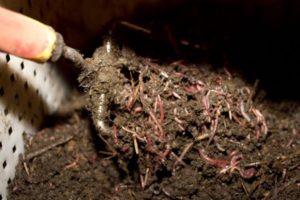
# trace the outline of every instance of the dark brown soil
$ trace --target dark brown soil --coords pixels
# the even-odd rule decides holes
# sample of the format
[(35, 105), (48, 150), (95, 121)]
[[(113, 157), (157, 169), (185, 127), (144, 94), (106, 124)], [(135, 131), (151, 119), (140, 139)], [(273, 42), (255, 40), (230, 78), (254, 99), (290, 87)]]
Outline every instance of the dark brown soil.
[[(262, 92), (257, 92), (255, 84), (249, 85), (242, 80), (239, 75), (224, 69), (215, 70), (207, 64), (192, 64), (179, 61), (169, 64), (161, 64), (146, 58), (136, 56), (128, 50), (107, 52), (105, 48), (99, 48), (91, 59), (86, 60), (89, 67), (81, 74), (80, 83), (86, 90), (89, 114), (83, 109), (74, 111), (67, 116), (56, 118), (52, 124), (31, 138), (27, 138), (25, 158), (19, 164), (15, 178), (10, 185), (10, 199), (180, 199), (300, 199), (300, 108), (298, 102), (273, 102), (265, 98)], [(46, 148), (45, 152), (39, 151)]]

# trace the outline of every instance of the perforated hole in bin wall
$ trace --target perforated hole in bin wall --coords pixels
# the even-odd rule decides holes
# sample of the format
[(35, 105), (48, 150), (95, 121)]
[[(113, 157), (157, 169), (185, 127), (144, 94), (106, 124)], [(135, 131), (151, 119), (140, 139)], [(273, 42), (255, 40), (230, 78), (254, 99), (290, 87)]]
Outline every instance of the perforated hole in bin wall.
[(0, 96), (1, 98), (4, 94), (4, 88), (3, 87), (4, 86), (0, 87)]
[(7, 64), (10, 60), (10, 55), (8, 54), (7, 53), (5, 57), (6, 59)]
[(45, 114), (55, 111), (65, 98), (68, 92), (68, 88), (54, 65), (36, 63), (6, 54), (0, 53), (0, 137), (0, 200), (7, 200), (7, 192), (6, 187), (13, 179), (15, 174), (15, 170), (20, 154), (24, 153), (24, 148), (23, 137), (35, 133), (39, 127)]

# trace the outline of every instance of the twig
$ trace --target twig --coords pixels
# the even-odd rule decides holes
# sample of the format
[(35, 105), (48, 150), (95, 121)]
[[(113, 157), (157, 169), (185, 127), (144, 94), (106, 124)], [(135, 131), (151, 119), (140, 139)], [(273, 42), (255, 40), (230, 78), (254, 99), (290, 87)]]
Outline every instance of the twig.
[(30, 173), (26, 162), (23, 162), (23, 165), (26, 173), (29, 178), (30, 174)]
[(162, 191), (164, 195), (171, 199), (173, 199), (173, 198), (170, 193), (171, 192), (166, 191), (166, 189), (164, 188), (162, 188)]
[(249, 100), (248, 98), (248, 103), (251, 103), (249, 102), (254, 101), (254, 99), (258, 91), (258, 85), (260, 81), (259, 79), (256, 79), (251, 92), (250, 95)]
[(163, 124), (164, 118), (164, 110), (163, 103), (161, 99), (160, 95), (157, 95), (157, 98), (158, 102), (157, 100), (158, 103), (160, 115), (160, 119), (159, 120), (160, 124)]
[(205, 134), (202, 134), (196, 137), (195, 141), (198, 142), (205, 139), (209, 138), (210, 135), (207, 133), (203, 133)]
[(184, 166), (186, 166), (186, 163), (184, 161), (180, 160), (180, 158), (173, 152), (171, 152), (171, 156), (172, 156), (176, 159), (176, 163), (179, 163), (183, 165)]
[(73, 139), (73, 136), (69, 136), (66, 138), (64, 138), (56, 142), (51, 144), (36, 151), (28, 154), (25, 156), (25, 160), (29, 161), (30, 160), (40, 155), (53, 148), (66, 143), (72, 139)]
[(149, 168), (146, 168), (145, 176), (143, 177), (144, 176), (140, 175), (141, 186), (143, 190), (145, 187), (146, 187), (148, 179), (149, 172)]
[(189, 143), (187, 146), (186, 146), (176, 162), (175, 161), (175, 166), (180, 162), (181, 163), (182, 162), (184, 157), (192, 147), (194, 144), (194, 142)]
[(213, 139), (216, 133), (218, 122), (218, 115), (217, 115), (215, 120), (211, 121), (213, 122), (213, 124), (211, 132), (210, 137), (207, 143), (207, 148), (209, 146)]
[(160, 132), (160, 138), (163, 139), (165, 138), (164, 132), (162, 127), (161, 124), (160, 124), (155, 116), (152, 111), (149, 111), (149, 114), (150, 116), (157, 126)]
[(107, 146), (112, 152), (113, 155), (117, 155), (117, 152), (113, 146), (103, 137), (101, 133), (98, 133), (97, 135)]
[(231, 107), (228, 101), (226, 99), (225, 101), (228, 111), (230, 121), (231, 119), (232, 121), (232, 116)]
[(139, 31), (143, 32), (147, 34), (151, 34), (151, 31), (148, 29), (142, 27), (135, 24), (133, 24), (129, 22), (125, 21), (121, 21), (120, 24), (127, 27), (137, 31)]
[(244, 118), (245, 118), (250, 124), (251, 120), (248, 114), (245, 112), (244, 105), (243, 101), (241, 101), (240, 106), (241, 113)]
[(239, 178), (240, 181), (244, 191), (245, 191), (246, 194), (248, 199), (251, 200), (251, 199), (248, 189), (246, 187), (242, 178)]
[(137, 133), (122, 126), (122, 129), (126, 131), (127, 132), (131, 133), (132, 135), (134, 146), (135, 151), (138, 156), (139, 152), (139, 149), (137, 141)]
[(227, 79), (230, 80), (232, 79), (232, 75), (231, 74), (226, 67), (224, 67), (224, 71), (227, 76)]

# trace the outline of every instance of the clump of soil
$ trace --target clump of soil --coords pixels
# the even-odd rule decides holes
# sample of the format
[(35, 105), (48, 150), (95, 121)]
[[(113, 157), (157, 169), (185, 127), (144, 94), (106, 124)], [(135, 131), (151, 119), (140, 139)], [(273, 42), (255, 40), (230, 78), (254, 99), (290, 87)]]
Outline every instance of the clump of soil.
[[(108, 45), (96, 50), (92, 58), (87, 60), (88, 66), (79, 79), (88, 96), (88, 106), (95, 129), (87, 122), (90, 116), (74, 113), (72, 118), (35, 135), (29, 144), (27, 152), (33, 152), (48, 144), (56, 144), (43, 153), (27, 157), (19, 166), (16, 178), (10, 186), (11, 199), (25, 199), (34, 195), (36, 199), (99, 199), (260, 199), (264, 198), (297, 199), (300, 195), (299, 189), (300, 179), (299, 172), (300, 162), (299, 139), (299, 105), (295, 103), (295, 108), (292, 113), (283, 113), (284, 108), (292, 112), (291, 103), (282, 108), (271, 107), (272, 103), (258, 97), (256, 89), (242, 81), (237, 74), (231, 73), (226, 69), (216, 70), (207, 65), (192, 64), (179, 61), (164, 65), (147, 58), (139, 57), (127, 49), (120, 50), (110, 49)], [(60, 143), (56, 143), (62, 137), (69, 139)]]
[[(243, 178), (252, 178), (255, 173), (255, 169), (251, 167), (245, 171), (236, 165), (243, 159), (246, 163), (243, 153), (247, 153), (254, 148), (242, 148), (237, 145), (253, 140), (257, 141), (264, 138), (269, 131), (263, 115), (252, 102), (253, 92), (245, 85), (238, 87), (232, 85), (232, 78), (228, 71), (223, 72), (224, 77), (218, 76), (212, 77), (198, 66), (192, 65), (187, 66), (179, 62), (166, 66), (160, 66), (146, 59), (129, 54), (121, 54), (109, 53), (102, 47), (97, 50), (92, 59), (88, 60), (94, 68), (81, 76), (82, 82), (90, 96), (90, 104), (89, 109), (93, 114), (92, 118), (101, 136), (106, 142), (113, 154), (125, 164), (124, 169), (127, 173), (136, 173), (136, 181), (141, 180), (143, 188), (157, 179), (154, 175), (164, 168), (166, 175), (176, 173), (176, 169), (192, 162), (198, 154), (210, 164), (223, 168), (223, 173), (238, 170)], [(209, 158), (204, 152), (213, 152), (216, 151), (233, 159), (231, 165), (229, 160), (220, 163)], [(235, 145), (228, 147), (229, 140)], [(133, 167), (131, 161), (135, 163)]]

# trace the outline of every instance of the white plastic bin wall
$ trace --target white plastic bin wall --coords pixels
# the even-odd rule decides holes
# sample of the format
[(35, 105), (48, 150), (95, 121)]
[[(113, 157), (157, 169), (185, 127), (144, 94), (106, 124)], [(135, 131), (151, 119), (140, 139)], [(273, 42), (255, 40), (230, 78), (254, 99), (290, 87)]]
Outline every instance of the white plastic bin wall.
[[(45, 115), (54, 112), (68, 96), (69, 88), (59, 72), (58, 67), (53, 64), (48, 63), (42, 64), (23, 59), (0, 52), (0, 200), (5, 200), (10, 197), (7, 193), (7, 185), (15, 177), (15, 168), (18, 163), (20, 155), (24, 154), (24, 143), (23, 138), (38, 131)], [(3, 0), (0, 5), (5, 5)]]

